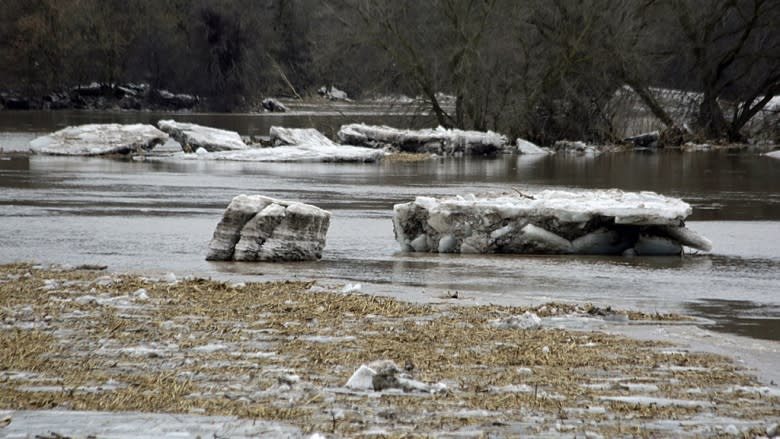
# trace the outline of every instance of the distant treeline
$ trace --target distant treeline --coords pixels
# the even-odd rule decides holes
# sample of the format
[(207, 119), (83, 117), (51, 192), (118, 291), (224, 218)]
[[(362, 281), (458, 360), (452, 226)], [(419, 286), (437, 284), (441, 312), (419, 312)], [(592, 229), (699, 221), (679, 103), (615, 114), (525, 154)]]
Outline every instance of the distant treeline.
[[(103, 85), (141, 83), (157, 88), (196, 95), (211, 109), (225, 111), (255, 108), (264, 96), (308, 96), (324, 85), (334, 85), (358, 98), (400, 93), (423, 98), (442, 126), (501, 131), (546, 143), (558, 138), (572, 138), (599, 141), (616, 137), (615, 114), (627, 110), (615, 97), (630, 95), (630, 101), (668, 128), (678, 130), (686, 123), (706, 138), (743, 139), (746, 127), (757, 117), (765, 117), (765, 104), (780, 91), (780, 4), (775, 0), (186, 0), (3, 0), (0, 14), (0, 90), (40, 95), (95, 82)], [(659, 88), (693, 91), (684, 112), (658, 93)], [(440, 103), (441, 93), (454, 97), (454, 106)]]

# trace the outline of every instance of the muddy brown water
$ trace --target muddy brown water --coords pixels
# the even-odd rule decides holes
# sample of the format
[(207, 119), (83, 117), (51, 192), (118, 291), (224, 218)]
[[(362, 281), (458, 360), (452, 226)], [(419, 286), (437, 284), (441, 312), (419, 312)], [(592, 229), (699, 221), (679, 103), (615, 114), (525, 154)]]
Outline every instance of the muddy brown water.
[[(114, 159), (18, 156), (6, 152), (26, 149), (30, 138), (68, 125), (92, 122), (152, 122), (166, 117), (236, 130), (245, 135), (265, 135), (271, 125), (317, 128), (331, 134), (343, 123), (361, 121), (399, 126), (420, 126), (430, 122), (424, 118), (398, 114), (377, 116), (372, 108), (352, 106), (290, 115), (226, 115), (154, 113), (34, 112), (0, 112), (0, 181), (0, 263), (32, 259), (43, 263), (104, 264), (115, 270), (252, 280), (287, 278), (313, 278), (340, 283), (361, 284), (364, 291), (424, 301), (457, 290), (461, 299), (475, 303), (536, 303), (548, 301), (585, 302), (663, 312), (682, 312), (711, 319), (713, 329), (763, 339), (780, 340), (780, 161), (753, 153), (659, 151), (608, 154), (594, 157), (565, 156), (535, 157), (508, 155), (491, 158), (447, 158), (418, 163), (348, 164), (239, 163), (219, 162), (153, 163)], [(631, 191), (648, 190), (685, 199), (695, 207), (687, 225), (715, 241), (712, 253), (677, 257), (631, 258), (584, 256), (448, 255), (401, 253), (394, 240), (391, 219), (393, 205), (421, 195), (437, 196), (475, 192), (512, 190), (528, 191), (548, 189), (618, 188)], [(223, 210), (233, 195), (257, 193), (315, 204), (334, 213), (322, 261), (292, 264), (207, 263), (204, 259), (207, 245)]]

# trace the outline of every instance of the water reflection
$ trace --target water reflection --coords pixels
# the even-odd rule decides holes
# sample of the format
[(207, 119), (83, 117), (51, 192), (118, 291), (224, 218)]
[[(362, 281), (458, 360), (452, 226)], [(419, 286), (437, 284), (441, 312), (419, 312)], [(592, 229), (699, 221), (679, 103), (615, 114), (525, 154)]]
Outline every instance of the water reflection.
[(772, 340), (780, 340), (780, 306), (760, 304), (750, 301), (705, 299), (687, 304), (687, 308), (690, 314), (714, 320), (713, 324), (707, 325), (708, 328), (717, 331), (732, 333), (749, 337)]
[(93, 123), (144, 123), (155, 124), (162, 119), (173, 119), (183, 122), (190, 122), (238, 132), (243, 135), (252, 135), (267, 136), (271, 126), (280, 126), (302, 128), (316, 128), (327, 135), (334, 136), (339, 126), (346, 123), (364, 122), (370, 124), (387, 124), (403, 127), (411, 127), (416, 128), (429, 127), (435, 122), (431, 116), (414, 114), (414, 108), (407, 108), (402, 111), (383, 114), (373, 107), (346, 106), (334, 111), (321, 111), (330, 107), (312, 107), (312, 112), (296, 113), (199, 113), (183, 112), (179, 113), (147, 111), (142, 112), (130, 111), (80, 111), (76, 110), (52, 111), (3, 111), (0, 115), (0, 132), (20, 132), (43, 133), (55, 131), (69, 126)]

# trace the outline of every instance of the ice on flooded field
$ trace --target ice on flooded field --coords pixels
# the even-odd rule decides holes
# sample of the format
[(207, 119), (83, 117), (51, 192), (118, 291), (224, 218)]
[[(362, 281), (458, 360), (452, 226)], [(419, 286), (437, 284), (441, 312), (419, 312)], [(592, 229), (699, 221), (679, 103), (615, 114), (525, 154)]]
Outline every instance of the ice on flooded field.
[(177, 278), (175, 274), (171, 272), (168, 273), (167, 273), (163, 276), (162, 280), (170, 284), (174, 284), (177, 283)]
[(278, 421), (246, 420), (230, 416), (203, 416), (180, 414), (92, 412), (56, 410), (25, 410), (21, 411), (0, 411), (0, 418), (7, 414), (11, 417), (11, 421), (1, 430), (4, 438), (20, 438), (48, 436), (67, 437), (71, 436), (80, 437), (109, 437), (119, 439), (126, 439), (174, 437), (190, 438), (203, 437), (223, 437), (240, 438), (273, 437), (295, 439), (308, 437), (301, 432), (299, 428)]
[(352, 390), (369, 391), (398, 390), (409, 392), (439, 393), (447, 390), (447, 386), (443, 383), (428, 384), (414, 379), (401, 371), (403, 370), (392, 361), (388, 360), (380, 360), (361, 365), (353, 374), (344, 386)]
[(365, 391), (373, 390), (373, 377), (377, 374), (374, 370), (365, 365), (361, 365), (353, 374), (349, 379), (345, 385), (345, 387), (356, 390), (367, 390)]
[(342, 293), (354, 293), (361, 292), (362, 288), (362, 286), (359, 282), (354, 284), (348, 284), (344, 286), (341, 290)]
[(603, 401), (616, 402), (645, 406), (667, 407), (671, 406), (689, 408), (708, 408), (713, 407), (713, 403), (705, 401), (677, 399), (656, 397), (640, 396), (607, 396), (599, 398)]
[(131, 296), (137, 300), (141, 301), (145, 301), (149, 300), (149, 298), (147, 290), (143, 288), (141, 288), (132, 293), (131, 292)]
[(659, 390), (658, 386), (654, 384), (640, 383), (618, 383), (619, 387), (627, 390), (631, 392), (658, 392)]
[(125, 154), (152, 149), (156, 146), (163, 143), (168, 139), (168, 135), (151, 125), (143, 124), (89, 124), (78, 126), (71, 126), (42, 137), (38, 137), (30, 142), (30, 148), (32, 152), (46, 155), (91, 156), (114, 154)]
[(491, 324), (499, 329), (520, 329), (518, 330), (537, 329), (542, 327), (542, 320), (535, 314), (527, 311), (520, 315), (516, 315), (501, 319), (491, 321)]
[(684, 226), (684, 221), (692, 212), (690, 205), (679, 199), (667, 197), (651, 192), (626, 192), (613, 189), (575, 192), (556, 190), (547, 190), (532, 194), (514, 193), (457, 196), (444, 198), (418, 197), (412, 202), (395, 205), (393, 221), (396, 239), (404, 251), (452, 253), (511, 253), (553, 254), (678, 255), (684, 246), (706, 251), (711, 250), (712, 242)]

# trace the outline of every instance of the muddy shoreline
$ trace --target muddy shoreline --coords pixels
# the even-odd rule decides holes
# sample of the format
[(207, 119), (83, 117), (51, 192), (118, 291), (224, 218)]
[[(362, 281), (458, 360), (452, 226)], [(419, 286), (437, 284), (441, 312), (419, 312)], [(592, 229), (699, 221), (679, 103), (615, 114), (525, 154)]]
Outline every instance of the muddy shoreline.
[[(13, 264), (0, 267), (0, 329), (3, 333), (0, 361), (0, 410), (8, 411), (12, 423), (4, 429), (25, 429), (13, 420), (15, 412), (22, 421), (30, 409), (51, 415), (59, 410), (118, 413), (114, 423), (123, 423), (120, 413), (133, 412), (236, 417), (292, 429), (289, 438), (319, 433), (332, 437), (381, 434), (389, 437), (466, 435), (557, 435), (561, 434), (711, 436), (740, 433), (748, 437), (765, 435), (780, 419), (780, 394), (776, 387), (765, 387), (748, 371), (725, 356), (697, 352), (663, 341), (639, 340), (587, 328), (591, 323), (608, 320), (661, 325), (684, 322), (685, 317), (617, 311), (580, 305), (549, 304), (528, 308), (489, 305), (462, 306), (449, 299), (427, 304), (412, 304), (385, 297), (346, 293), (312, 282), (236, 283), (166, 276), (157, 279), (92, 270)], [(359, 366), (376, 360), (393, 360), (419, 382), (435, 385), (436, 391), (352, 390), (344, 385)], [(527, 329), (501, 324), (528, 311), (542, 318), (538, 327)], [(62, 431), (56, 433), (86, 436), (93, 431)]]

